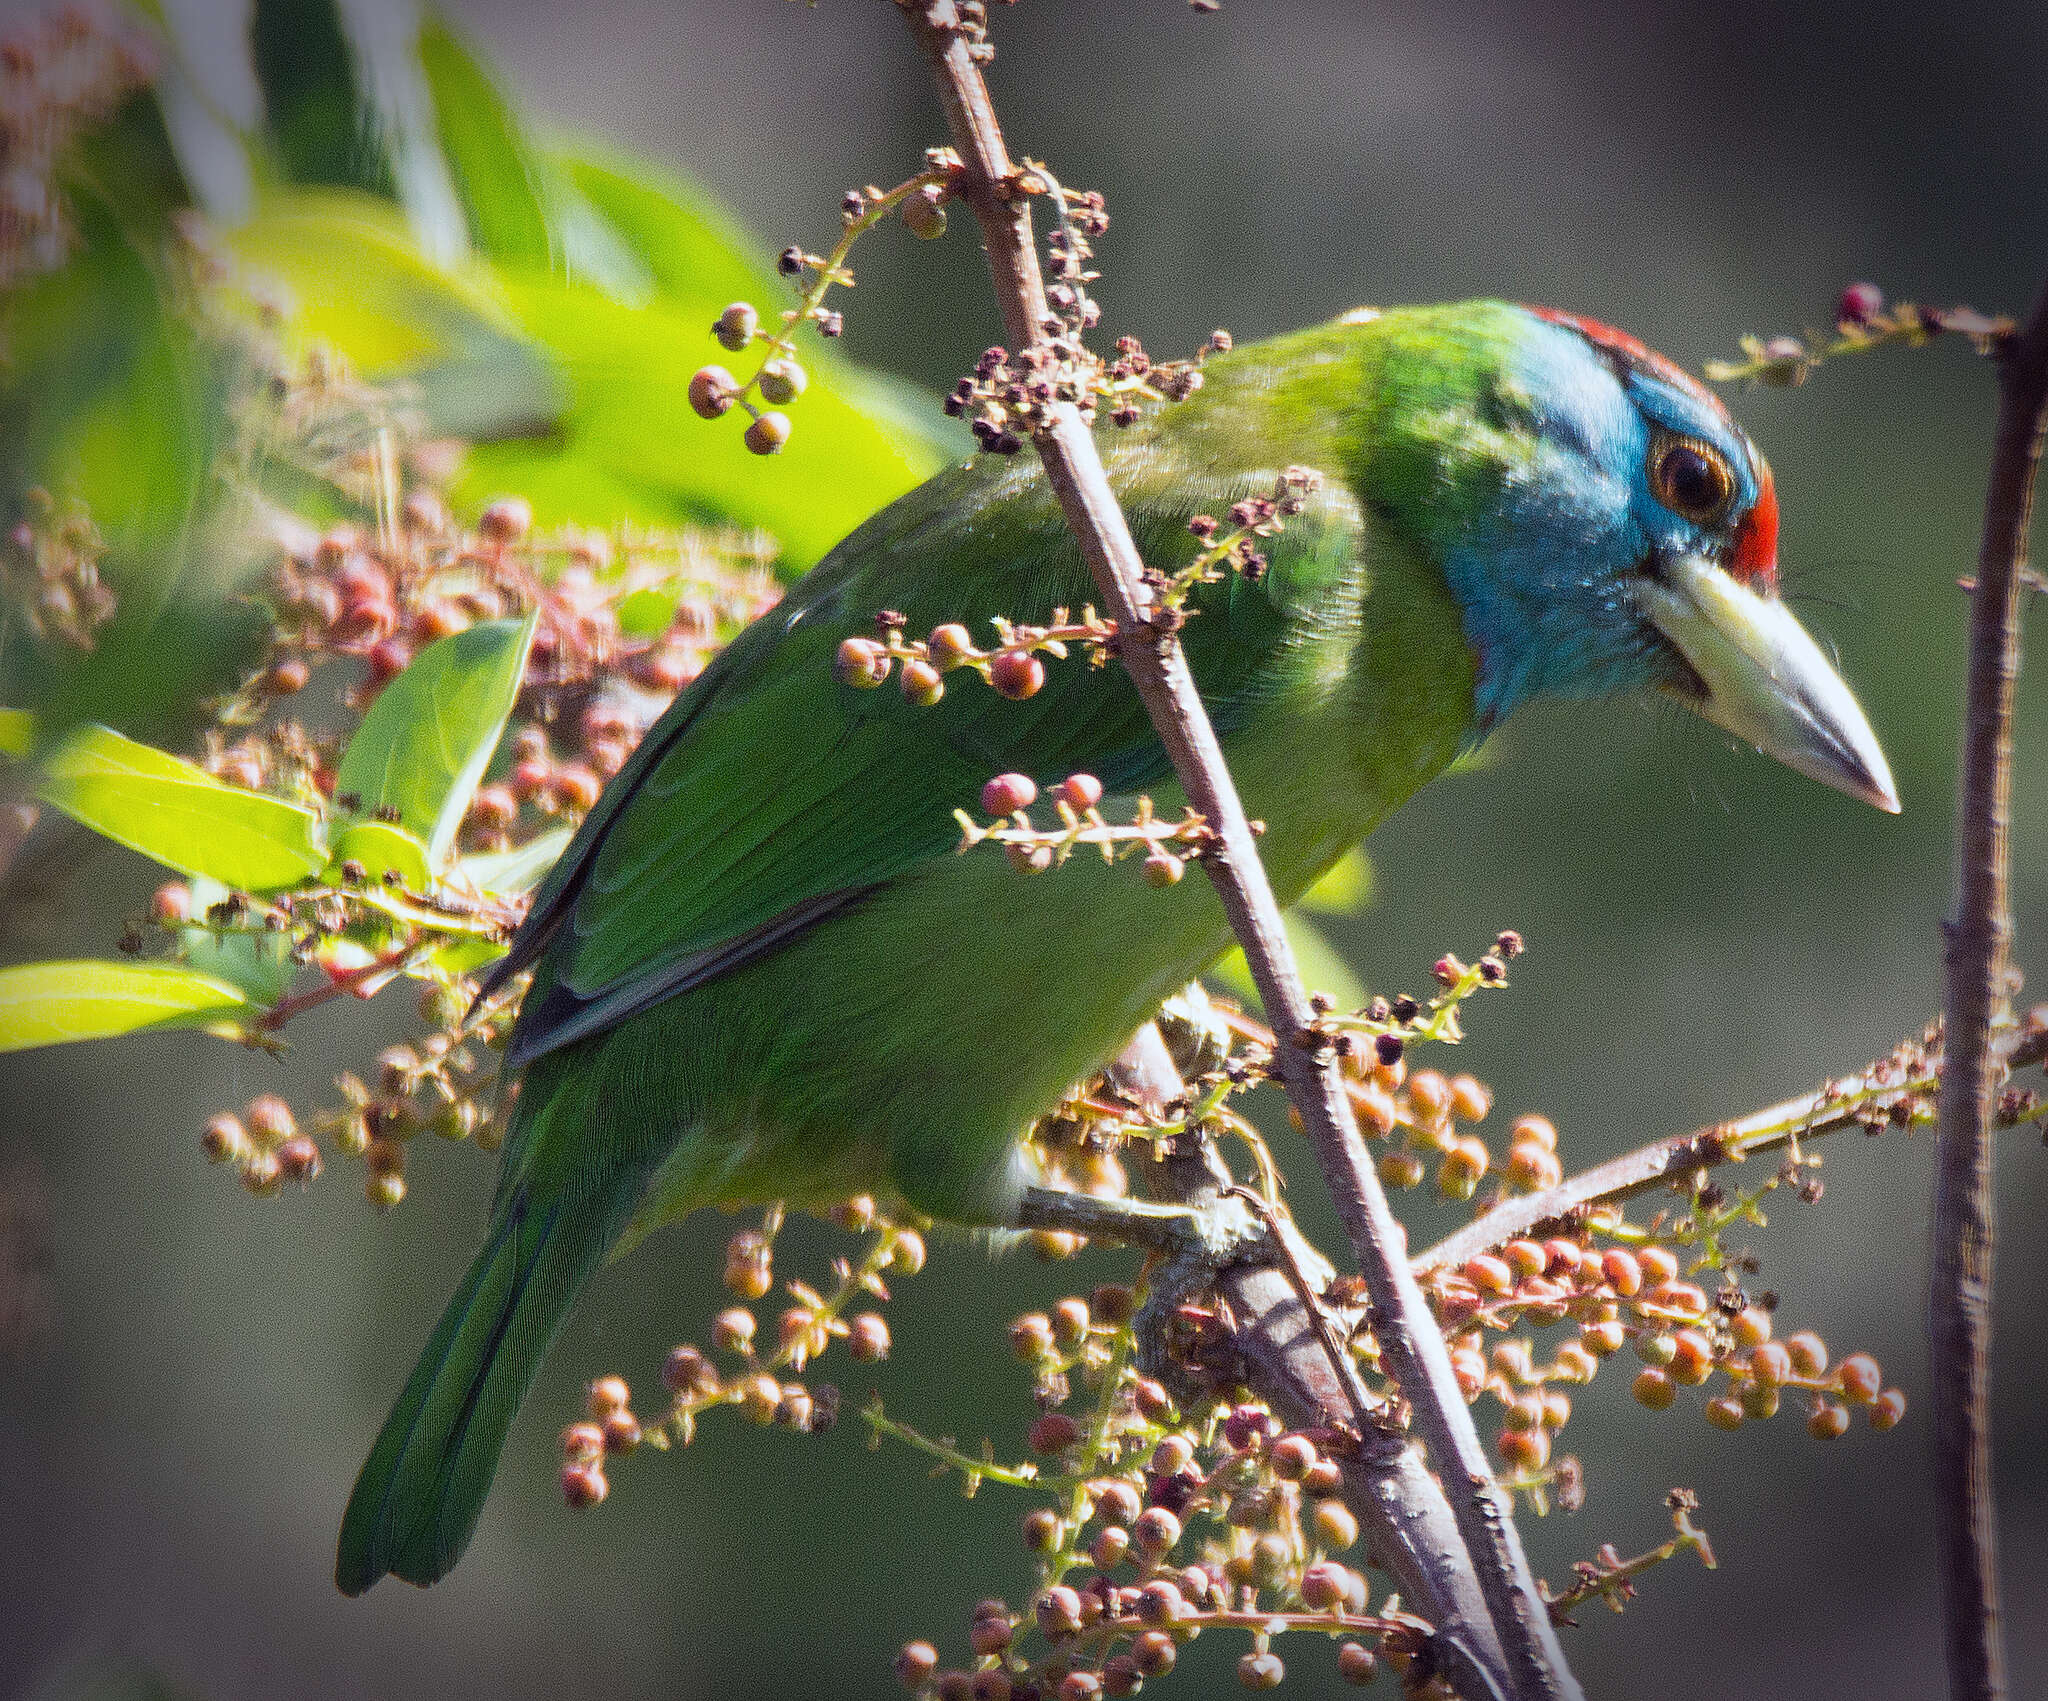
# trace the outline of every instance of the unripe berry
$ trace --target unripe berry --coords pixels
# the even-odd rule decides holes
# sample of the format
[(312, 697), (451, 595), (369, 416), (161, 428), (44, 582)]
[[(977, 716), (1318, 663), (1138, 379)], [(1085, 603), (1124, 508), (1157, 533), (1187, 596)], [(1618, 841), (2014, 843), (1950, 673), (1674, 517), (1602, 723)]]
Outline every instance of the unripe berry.
[(1056, 1585), (1042, 1592), (1033, 1604), (1034, 1617), (1042, 1633), (1054, 1640), (1073, 1634), (1082, 1627), (1082, 1601), (1077, 1591), (1067, 1585)]
[(1327, 1561), (1318, 1561), (1307, 1566), (1302, 1573), (1300, 1590), (1303, 1601), (1311, 1610), (1326, 1611), (1343, 1603), (1348, 1593), (1346, 1567)]
[(1490, 1153), (1484, 1143), (1474, 1138), (1467, 1137), (1458, 1140), (1444, 1156), (1437, 1175), (1437, 1190), (1445, 1199), (1464, 1200), (1472, 1197), (1490, 1164)]
[(1441, 1073), (1431, 1068), (1413, 1072), (1407, 1083), (1407, 1093), (1417, 1119), (1424, 1123), (1434, 1123), (1443, 1118), (1449, 1109), (1451, 1096), (1449, 1083)]
[(1589, 1352), (1598, 1357), (1607, 1357), (1619, 1351), (1627, 1339), (1625, 1326), (1616, 1319), (1586, 1324), (1581, 1330), (1580, 1340)]
[(370, 1171), (366, 1177), (365, 1194), (370, 1204), (380, 1210), (390, 1210), (401, 1202), (407, 1189), (403, 1173)]
[(1360, 1643), (1348, 1640), (1340, 1644), (1338, 1652), (1338, 1668), (1341, 1679), (1349, 1685), (1362, 1687), (1373, 1682), (1377, 1675), (1379, 1662), (1373, 1653)]
[(1490, 1091), (1471, 1074), (1459, 1074), (1449, 1081), (1449, 1112), (1455, 1119), (1468, 1122), (1483, 1120), (1490, 1111), (1492, 1100)]
[(1517, 1469), (1527, 1471), (1539, 1470), (1548, 1460), (1551, 1445), (1548, 1433), (1540, 1428), (1530, 1429), (1504, 1429), (1497, 1438), (1496, 1446), (1504, 1462)]
[(849, 1324), (848, 1348), (855, 1360), (866, 1363), (876, 1362), (888, 1357), (890, 1338), (886, 1322), (878, 1313), (868, 1312), (855, 1317)]
[(1029, 1364), (1052, 1353), (1054, 1346), (1052, 1326), (1049, 1318), (1043, 1313), (1029, 1313), (1012, 1322), (1009, 1335), (1012, 1354), (1024, 1363)]
[(1508, 1241), (1499, 1251), (1518, 1277), (1540, 1276), (1546, 1271), (1548, 1263), (1547, 1255), (1540, 1243), (1522, 1239)]
[(1298, 1482), (1303, 1481), (1318, 1461), (1318, 1453), (1315, 1445), (1306, 1435), (1292, 1434), (1283, 1437), (1273, 1445), (1270, 1454), (1271, 1465), (1275, 1475), (1285, 1481)]
[(244, 1113), (246, 1126), (252, 1139), (260, 1145), (272, 1146), (289, 1139), (297, 1133), (294, 1116), (287, 1102), (275, 1094), (265, 1094), (251, 1101)]
[(273, 1197), (280, 1191), (282, 1183), (282, 1168), (278, 1155), (274, 1150), (259, 1148), (250, 1153), (243, 1162), (239, 1178), (245, 1190), (258, 1197)]
[(734, 1307), (721, 1312), (713, 1321), (713, 1336), (715, 1345), (721, 1350), (731, 1353), (745, 1353), (751, 1349), (757, 1326), (755, 1317), (744, 1308)]
[(594, 1463), (570, 1462), (563, 1465), (560, 1475), (560, 1484), (565, 1502), (573, 1510), (586, 1509), (601, 1504), (608, 1492), (608, 1482), (603, 1472)]
[(1640, 1403), (1651, 1410), (1665, 1410), (1672, 1404), (1676, 1396), (1676, 1384), (1668, 1372), (1653, 1366), (1640, 1371), (1631, 1385), (1632, 1396)]
[(1653, 1287), (1672, 1282), (1678, 1277), (1680, 1266), (1678, 1258), (1666, 1248), (1652, 1245), (1638, 1249), (1637, 1255), (1646, 1285)]
[(1101, 1695), (1103, 1688), (1102, 1680), (1093, 1671), (1071, 1671), (1061, 1678), (1056, 1692), (1056, 1701), (1094, 1701)]
[(930, 1679), (938, 1668), (938, 1654), (929, 1642), (913, 1641), (902, 1648), (895, 1659), (894, 1669), (899, 1682), (908, 1690), (918, 1690)]
[(241, 1120), (232, 1114), (220, 1113), (208, 1119), (202, 1130), (201, 1141), (202, 1151), (209, 1162), (216, 1164), (239, 1161), (251, 1150), (248, 1134)]
[(630, 1391), (626, 1381), (615, 1375), (598, 1378), (590, 1384), (587, 1391), (586, 1410), (591, 1420), (601, 1424), (612, 1415), (626, 1411), (630, 1404)]
[(765, 363), (757, 380), (757, 387), (763, 399), (775, 406), (781, 406), (794, 401), (803, 394), (809, 380), (803, 367), (793, 359), (777, 358)]
[(712, 327), (713, 334), (723, 348), (731, 352), (740, 352), (747, 347), (759, 325), (759, 314), (750, 302), (736, 301), (726, 307)]
[(1156, 1579), (1145, 1584), (1139, 1594), (1136, 1608), (1138, 1617), (1146, 1624), (1157, 1627), (1169, 1627), (1188, 1614), (1187, 1604), (1177, 1585), (1167, 1579)]
[(1376, 1160), (1376, 1168), (1383, 1185), (1391, 1189), (1406, 1189), (1418, 1185), (1424, 1177), (1425, 1167), (1421, 1159), (1413, 1153), (1402, 1151), (1385, 1152)]
[(277, 1151), (277, 1159), (281, 1175), (284, 1180), (306, 1185), (317, 1179), (324, 1167), (318, 1145), (309, 1137), (301, 1135), (286, 1141)]
[(1783, 1343), (1795, 1373), (1802, 1378), (1816, 1378), (1825, 1373), (1828, 1365), (1828, 1353), (1824, 1342), (1818, 1334), (1809, 1330), (1803, 1330), (1785, 1338)]
[(1507, 1294), (1514, 1286), (1513, 1272), (1506, 1260), (1494, 1254), (1482, 1253), (1468, 1259), (1462, 1268), (1464, 1274), (1481, 1293), (1498, 1296)]
[(1090, 1544), (1089, 1551), (1091, 1559), (1098, 1569), (1105, 1571), (1112, 1569), (1124, 1559), (1131, 1545), (1130, 1533), (1125, 1527), (1111, 1523), (1099, 1531)]
[(792, 426), (787, 416), (779, 411), (771, 411), (759, 415), (750, 422), (743, 434), (743, 441), (748, 450), (757, 455), (766, 456), (779, 454), (791, 436)]
[(1034, 653), (1006, 649), (993, 657), (989, 664), (989, 683), (1000, 695), (1017, 702), (1032, 697), (1043, 687), (1046, 679), (1044, 662)]
[(899, 680), (900, 688), (906, 700), (916, 707), (929, 707), (941, 700), (945, 692), (944, 682), (937, 668), (923, 660), (912, 658), (904, 661)]
[(1182, 1529), (1179, 1518), (1165, 1507), (1153, 1506), (1145, 1509), (1132, 1525), (1133, 1541), (1140, 1551), (1154, 1560), (1171, 1551), (1181, 1538)]
[(690, 406), (700, 417), (708, 420), (719, 418), (731, 409), (736, 401), (738, 386), (733, 374), (721, 365), (707, 365), (694, 372), (688, 383), (687, 398)]
[(1194, 1447), (1187, 1437), (1176, 1433), (1162, 1438), (1152, 1453), (1150, 1467), (1153, 1473), (1162, 1477), (1173, 1477), (1189, 1467), (1194, 1459)]
[(1026, 1514), (1022, 1522), (1022, 1533), (1026, 1547), (1033, 1552), (1051, 1552), (1059, 1546), (1063, 1530), (1058, 1514), (1047, 1508), (1038, 1508)]
[(1559, 1389), (1546, 1387), (1538, 1396), (1541, 1407), (1540, 1421), (1545, 1428), (1554, 1431), (1562, 1428), (1569, 1420), (1572, 1408), (1570, 1397)]
[(1027, 775), (1008, 773), (997, 776), (986, 783), (982, 789), (980, 801), (983, 812), (993, 817), (1005, 817), (1027, 809), (1037, 798), (1037, 786)]
[(947, 227), (947, 216), (942, 205), (943, 191), (936, 186), (926, 185), (907, 197), (901, 205), (900, 218), (912, 235), (922, 240), (931, 240), (943, 235)]
[(1513, 1187), (1523, 1192), (1540, 1192), (1556, 1186), (1562, 1180), (1562, 1166), (1555, 1154), (1532, 1141), (1518, 1140), (1511, 1145), (1509, 1159), (1505, 1172), (1506, 1178)]
[(775, 1421), (783, 1406), (784, 1390), (774, 1377), (766, 1374), (757, 1374), (746, 1379), (742, 1386), (741, 1411), (751, 1422), (764, 1427)]
[(1902, 1390), (1894, 1388), (1883, 1391), (1868, 1408), (1867, 1417), (1869, 1427), (1874, 1431), (1882, 1433), (1894, 1428), (1903, 1418), (1906, 1408), (1906, 1398)]
[(1077, 1297), (1070, 1296), (1059, 1301), (1052, 1309), (1051, 1317), (1056, 1340), (1068, 1350), (1076, 1349), (1087, 1336), (1091, 1321), (1087, 1303)]
[(1781, 1403), (1780, 1389), (1774, 1385), (1752, 1382), (1743, 1387), (1740, 1396), (1742, 1409), (1748, 1418), (1763, 1422), (1776, 1415)]
[(1543, 1243), (1546, 1262), (1546, 1272), (1554, 1276), (1568, 1276), (1576, 1274), (1587, 1260), (1587, 1253), (1576, 1242), (1561, 1238), (1553, 1238)]
[(723, 1281), (728, 1290), (740, 1299), (750, 1301), (764, 1297), (772, 1287), (772, 1246), (767, 1237), (758, 1231), (744, 1230), (732, 1235), (727, 1245)]
[(1862, 1405), (1875, 1400), (1882, 1388), (1882, 1372), (1878, 1363), (1870, 1354), (1858, 1353), (1846, 1357), (1837, 1368), (1837, 1378), (1843, 1398), (1851, 1404)]
[(873, 640), (860, 637), (849, 637), (839, 645), (835, 655), (834, 672), (839, 682), (857, 689), (870, 689), (880, 685), (888, 678), (893, 663), (885, 646)]
[(673, 1394), (685, 1397), (710, 1393), (718, 1387), (718, 1377), (715, 1369), (696, 1346), (684, 1344), (672, 1348), (664, 1361), (662, 1379), (665, 1387)]
[(1145, 858), (1142, 867), (1143, 877), (1147, 885), (1156, 889), (1164, 889), (1177, 885), (1184, 875), (1185, 865), (1182, 858), (1163, 851), (1154, 851)]
[(1531, 1113), (1518, 1118), (1510, 1130), (1510, 1139), (1514, 1142), (1529, 1141), (1554, 1154), (1558, 1143), (1558, 1135), (1554, 1125), (1546, 1116)]
[(1355, 1516), (1343, 1501), (1333, 1498), (1316, 1502), (1311, 1517), (1311, 1527), (1314, 1538), (1319, 1544), (1332, 1551), (1344, 1551), (1355, 1545), (1359, 1536), (1359, 1527)]
[(1772, 1321), (1770, 1313), (1757, 1306), (1748, 1306), (1730, 1320), (1731, 1335), (1738, 1346), (1749, 1348), (1771, 1341)]
[(1027, 1438), (1031, 1451), (1043, 1455), (1056, 1455), (1077, 1444), (1083, 1435), (1082, 1425), (1066, 1413), (1054, 1411), (1041, 1414), (1030, 1426)]
[(1697, 1318), (1705, 1315), (1708, 1303), (1704, 1292), (1695, 1284), (1677, 1281), (1664, 1281), (1643, 1296), (1644, 1303), (1682, 1317)]
[(480, 515), (477, 524), (478, 533), (487, 541), (500, 544), (516, 544), (531, 532), (533, 521), (532, 505), (523, 497), (512, 496), (498, 499), (487, 506)]
[(1674, 1379), (1687, 1386), (1698, 1386), (1708, 1379), (1714, 1362), (1711, 1342), (1698, 1329), (1680, 1329), (1672, 1338), (1674, 1349), (1670, 1367)]
[(1838, 303), (1838, 324), (1863, 326), (1882, 314), (1884, 306), (1883, 291), (1873, 283), (1857, 282), (1844, 287)]
[(1270, 1690), (1279, 1687), (1284, 1679), (1285, 1671), (1282, 1661), (1275, 1654), (1267, 1653), (1249, 1653), (1241, 1657), (1237, 1666), (1238, 1682), (1249, 1690)]
[(1099, 805), (1103, 794), (1101, 781), (1091, 774), (1075, 773), (1064, 780), (1058, 789), (1061, 799), (1078, 814), (1083, 814)]
[(1807, 1421), (1808, 1434), (1818, 1440), (1831, 1440), (1840, 1438), (1849, 1428), (1850, 1414), (1846, 1406), (1831, 1402), (1822, 1402), (1811, 1413)]
[(1172, 1671), (1177, 1660), (1177, 1644), (1172, 1636), (1162, 1631), (1153, 1630), (1142, 1633), (1132, 1642), (1131, 1655), (1140, 1672), (1147, 1677), (1162, 1677)]
[(1624, 1297), (1633, 1296), (1641, 1291), (1643, 1284), (1643, 1272), (1641, 1264), (1633, 1253), (1623, 1248), (1610, 1248), (1601, 1258), (1601, 1268), (1603, 1277), (1616, 1293)]
[(1720, 1396), (1705, 1402), (1704, 1413), (1707, 1421), (1716, 1428), (1732, 1431), (1741, 1427), (1747, 1415), (1742, 1400), (1732, 1396)]
[(949, 670), (962, 664), (972, 654), (973, 646), (970, 633), (965, 626), (957, 623), (948, 623), (935, 628), (926, 642), (931, 661), (942, 670)]

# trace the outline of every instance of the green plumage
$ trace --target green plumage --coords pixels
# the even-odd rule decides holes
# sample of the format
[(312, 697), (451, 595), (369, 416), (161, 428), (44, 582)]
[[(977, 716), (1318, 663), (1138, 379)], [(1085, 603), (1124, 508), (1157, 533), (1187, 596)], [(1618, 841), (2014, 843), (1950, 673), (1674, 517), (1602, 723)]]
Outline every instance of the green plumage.
[[(834, 679), (836, 646), (893, 608), (915, 635), (960, 620), (985, 639), (991, 615), (1037, 623), (1094, 601), (1094, 587), (1032, 455), (956, 466), (866, 523), (724, 651), (650, 732), (545, 883), (500, 976), (535, 970), (511, 1053), (524, 1070), (487, 1238), (362, 1471), (342, 1529), (337, 1581), (353, 1594), (388, 1572), (424, 1584), (451, 1567), (474, 1527), (505, 1432), (568, 1308), (601, 1259), (704, 1203), (821, 1203), (872, 1191), (953, 1223), (1011, 1223), (1026, 1183), (1017, 1135), (1229, 945), (1228, 929), (1206, 879), (1160, 890), (1089, 855), (1032, 879), (991, 851), (958, 856), (955, 821), (993, 774), (1019, 770), (1047, 786), (1078, 770), (1104, 781), (1106, 816), (1126, 819), (1140, 791), (1171, 817), (1185, 801), (1123, 669), (1054, 661), (1042, 691), (1017, 703), (960, 674), (931, 708)], [(1532, 676), (1576, 665), (1588, 690), (1668, 683), (1628, 588), (1671, 514), (1647, 509), (1639, 457), (1658, 439), (1623, 391), (1629, 375), (1585, 333), (1494, 302), (1357, 317), (1213, 360), (1199, 394), (1103, 441), (1110, 476), (1146, 562), (1169, 571), (1192, 558), (1189, 518), (1268, 491), (1289, 464), (1320, 472), (1321, 488), (1271, 545), (1269, 572), (1202, 587), (1183, 638), (1283, 903), (1289, 902), (1484, 730), (1476, 705), (1489, 649)], [(1697, 410), (1686, 441), (1723, 436), (1728, 457), (1750, 453), (1710, 403), (1677, 390), (1642, 405)], [(1564, 636), (1544, 655), (1516, 654), (1522, 608)], [(1684, 533), (1670, 547), (1725, 551), (1729, 541)]]

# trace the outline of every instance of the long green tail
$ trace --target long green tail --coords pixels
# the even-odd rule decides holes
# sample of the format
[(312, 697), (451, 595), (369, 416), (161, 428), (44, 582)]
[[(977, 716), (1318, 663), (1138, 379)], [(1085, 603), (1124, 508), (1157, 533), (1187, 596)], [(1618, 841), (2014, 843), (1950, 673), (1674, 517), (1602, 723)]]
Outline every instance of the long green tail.
[(336, 1582), (344, 1594), (357, 1595), (388, 1573), (421, 1586), (435, 1582), (453, 1567), (472, 1537), (510, 1425), (572, 1303), (603, 1260), (630, 1200), (587, 1195), (535, 1205), (521, 1192), (503, 1204), (485, 1243), (447, 1307), (359, 1475), (343, 1520), (336, 1563)]

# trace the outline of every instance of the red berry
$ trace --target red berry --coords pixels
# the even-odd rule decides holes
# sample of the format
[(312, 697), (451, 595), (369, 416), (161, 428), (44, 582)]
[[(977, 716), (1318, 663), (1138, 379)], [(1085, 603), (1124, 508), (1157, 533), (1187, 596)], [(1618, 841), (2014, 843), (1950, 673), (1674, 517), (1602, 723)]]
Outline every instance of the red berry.
[(1077, 1420), (1064, 1413), (1055, 1411), (1042, 1414), (1031, 1425), (1028, 1434), (1028, 1444), (1033, 1452), (1043, 1455), (1055, 1455), (1078, 1443), (1083, 1433), (1082, 1427)]
[(1102, 783), (1092, 774), (1078, 773), (1068, 776), (1058, 789), (1061, 797), (1076, 813), (1083, 813), (1099, 805), (1103, 795)]
[(581, 1510), (601, 1504), (608, 1492), (608, 1482), (603, 1472), (594, 1463), (570, 1462), (561, 1467), (560, 1482), (565, 1501), (571, 1509)]
[(372, 646), (366, 658), (371, 680), (380, 685), (395, 677), (411, 664), (413, 653), (410, 644), (402, 638), (386, 637)]
[(1880, 287), (1868, 282), (1850, 283), (1842, 292), (1838, 304), (1838, 322), (1845, 325), (1864, 325), (1878, 317), (1884, 309), (1884, 296)]
[(517, 543), (528, 535), (533, 525), (533, 512), (530, 502), (520, 497), (504, 497), (493, 502), (484, 509), (477, 522), (478, 533), (488, 541), (501, 544)]
[(731, 409), (736, 396), (737, 383), (733, 375), (721, 365), (707, 365), (694, 373), (688, 383), (687, 395), (690, 407), (703, 419), (716, 419)]
[(601, 1423), (613, 1414), (627, 1410), (630, 1403), (630, 1392), (625, 1380), (615, 1375), (599, 1378), (591, 1383), (587, 1392), (587, 1411), (592, 1420)]
[(991, 660), (989, 675), (991, 685), (999, 694), (1011, 700), (1025, 700), (1036, 694), (1045, 684), (1046, 672), (1043, 662), (1034, 654), (1018, 651), (1003, 651)]
[(1037, 786), (1027, 775), (1007, 773), (994, 777), (983, 786), (980, 799), (983, 812), (993, 817), (1005, 817), (1026, 809), (1037, 799)]

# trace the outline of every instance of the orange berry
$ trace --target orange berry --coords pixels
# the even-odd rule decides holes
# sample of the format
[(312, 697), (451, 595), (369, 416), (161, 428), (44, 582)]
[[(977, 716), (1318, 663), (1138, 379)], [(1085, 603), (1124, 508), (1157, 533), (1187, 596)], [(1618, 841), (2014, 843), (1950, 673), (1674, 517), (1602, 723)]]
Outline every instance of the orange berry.
[(1868, 1408), (1867, 1417), (1869, 1427), (1874, 1431), (1882, 1433), (1894, 1428), (1903, 1418), (1906, 1408), (1906, 1398), (1902, 1390), (1894, 1388), (1883, 1391)]
[(1848, 1430), (1851, 1415), (1845, 1406), (1831, 1402), (1822, 1402), (1813, 1410), (1807, 1421), (1808, 1433), (1817, 1440), (1831, 1440), (1840, 1438)]
[(1558, 1185), (1562, 1179), (1562, 1166), (1554, 1153), (1532, 1141), (1518, 1140), (1512, 1144), (1506, 1174), (1511, 1185), (1525, 1192), (1541, 1192)]
[(1554, 1125), (1548, 1118), (1539, 1114), (1528, 1114), (1516, 1120), (1510, 1130), (1510, 1140), (1517, 1143), (1531, 1142), (1554, 1154), (1558, 1143), (1558, 1135)]
[(1792, 1355), (1783, 1343), (1766, 1341), (1755, 1346), (1750, 1353), (1748, 1362), (1752, 1379), (1761, 1386), (1774, 1387), (1782, 1385), (1790, 1380), (1793, 1373)]
[(1837, 1379), (1843, 1398), (1852, 1404), (1863, 1405), (1875, 1400), (1882, 1389), (1882, 1371), (1877, 1361), (1870, 1354), (1858, 1353), (1845, 1358), (1837, 1368)]
[(1460, 1121), (1475, 1122), (1484, 1119), (1489, 1113), (1492, 1101), (1490, 1091), (1475, 1077), (1469, 1074), (1458, 1074), (1449, 1081), (1449, 1109), (1452, 1116)]
[(1696, 1386), (1705, 1382), (1711, 1373), (1714, 1361), (1712, 1344), (1702, 1331), (1686, 1328), (1677, 1331), (1673, 1337), (1675, 1350), (1670, 1369), (1675, 1379), (1688, 1386)]
[(1423, 1123), (1433, 1123), (1443, 1119), (1449, 1108), (1451, 1096), (1449, 1081), (1438, 1071), (1427, 1069), (1417, 1071), (1408, 1078), (1407, 1093), (1416, 1118)]
[(1463, 1273), (1481, 1292), (1496, 1295), (1504, 1295), (1514, 1287), (1513, 1271), (1505, 1260), (1493, 1254), (1483, 1253), (1468, 1259), (1463, 1268)]
[(1548, 1260), (1544, 1248), (1539, 1243), (1524, 1239), (1508, 1241), (1501, 1249), (1501, 1254), (1520, 1276), (1540, 1276), (1546, 1271)]
[(1676, 1396), (1676, 1385), (1667, 1371), (1649, 1366), (1637, 1374), (1631, 1386), (1632, 1395), (1640, 1403), (1651, 1410), (1664, 1410), (1672, 1404)]
[(1625, 1326), (1616, 1319), (1583, 1325), (1579, 1338), (1588, 1351), (1597, 1357), (1606, 1357), (1618, 1352), (1625, 1343), (1626, 1333)]
[(560, 1474), (560, 1485), (566, 1503), (573, 1510), (587, 1509), (602, 1502), (608, 1493), (608, 1481), (597, 1464), (572, 1461), (564, 1464)]
[(1817, 1333), (1803, 1329), (1786, 1338), (1783, 1343), (1790, 1357), (1792, 1367), (1798, 1376), (1809, 1379), (1821, 1376), (1827, 1369), (1829, 1357), (1825, 1343)]
[(1704, 1411), (1707, 1421), (1715, 1427), (1730, 1431), (1740, 1429), (1747, 1416), (1742, 1399), (1730, 1396), (1720, 1396), (1706, 1402)]
[(1678, 1258), (1665, 1247), (1652, 1245), (1640, 1249), (1637, 1254), (1646, 1284), (1653, 1286), (1674, 1281), (1679, 1276), (1680, 1266)]
[(1503, 1461), (1520, 1470), (1531, 1471), (1539, 1469), (1547, 1462), (1550, 1452), (1550, 1436), (1540, 1428), (1502, 1430), (1495, 1444)]
[(599, 1424), (614, 1414), (627, 1410), (630, 1404), (630, 1392), (625, 1380), (615, 1375), (600, 1377), (591, 1383), (587, 1391), (586, 1409), (591, 1419)]
[(1611, 1248), (1602, 1256), (1601, 1269), (1606, 1282), (1616, 1293), (1625, 1297), (1637, 1294), (1643, 1286), (1643, 1271), (1640, 1262), (1632, 1252), (1623, 1248)]

